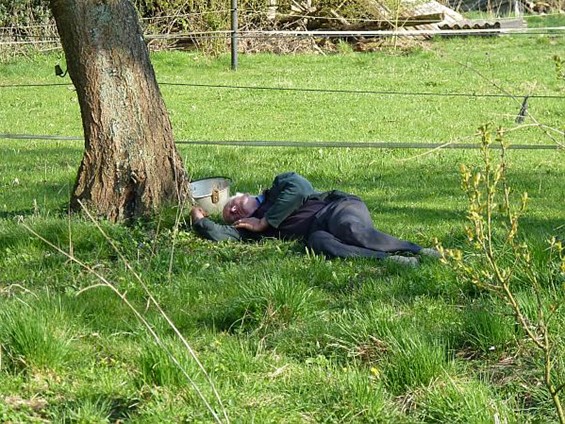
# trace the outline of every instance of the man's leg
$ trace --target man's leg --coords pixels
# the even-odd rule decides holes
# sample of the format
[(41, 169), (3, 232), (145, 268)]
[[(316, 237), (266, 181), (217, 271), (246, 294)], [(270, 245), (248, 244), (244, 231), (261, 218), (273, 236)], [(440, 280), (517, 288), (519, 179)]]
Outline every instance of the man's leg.
[(393, 253), (395, 252), (418, 253), (422, 248), (417, 244), (399, 239), (375, 229), (369, 212), (365, 204), (361, 201), (354, 199), (347, 199), (339, 203), (327, 219), (327, 230), (343, 243), (346, 244), (381, 252)]
[(342, 257), (340, 258), (361, 257), (376, 259), (385, 259), (401, 265), (413, 267), (418, 266), (419, 260), (414, 257), (407, 257), (392, 255), (384, 252), (369, 249), (344, 243), (331, 234), (325, 231), (320, 230), (311, 233), (306, 243), (308, 247), (318, 254), (322, 254), (329, 258)]
[(330, 258), (343, 257), (341, 258), (352, 257), (363, 257), (379, 259), (383, 259), (389, 256), (387, 253), (381, 251), (377, 251), (345, 243), (340, 240), (328, 232), (320, 230), (312, 233), (310, 235), (306, 241), (306, 245), (318, 254), (323, 254)]

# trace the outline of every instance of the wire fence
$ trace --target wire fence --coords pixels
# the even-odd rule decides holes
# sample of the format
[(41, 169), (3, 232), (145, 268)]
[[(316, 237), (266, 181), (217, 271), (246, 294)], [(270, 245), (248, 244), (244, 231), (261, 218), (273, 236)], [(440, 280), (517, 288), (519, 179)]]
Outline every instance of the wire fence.
[[(287, 87), (233, 85), (161, 82), (162, 86), (236, 90), (248, 90), (317, 93), (327, 93), (341, 95), (361, 95), (435, 97), (456, 97), (472, 99), (477, 98), (506, 98), (521, 101), (520, 110), (517, 114), (517, 119), (525, 116), (529, 99), (547, 99), (555, 101), (565, 100), (565, 95), (546, 95), (542, 94), (520, 95), (515, 95), (511, 93), (432, 92), (377, 90), (361, 90)], [(475, 143), (465, 143), (460, 141), (434, 142), (423, 141), (415, 142), (379, 141), (366, 142), (340, 141), (336, 142), (314, 141), (305, 142), (295, 141), (257, 140), (208, 141), (204, 140), (177, 140), (177, 144), (212, 146), (247, 147), (281, 147), (304, 148), (339, 148), (392, 149), (396, 148), (407, 149), (475, 149), (479, 146)], [(0, 139), (25, 140), (36, 140), (81, 141), (83, 137), (73, 136), (34, 134), (0, 133)], [(18, 83), (16, 84), (0, 84), (0, 89), (22, 89), (63, 87), (69, 87), (70, 83)], [(557, 143), (549, 144), (515, 144), (510, 146), (511, 149), (528, 150), (551, 150), (562, 149), (565, 143)], [(550, 130), (550, 128), (539, 125), (542, 130)], [(561, 136), (565, 137), (565, 132)]]
[[(531, 99), (541, 99), (564, 100), (565, 95), (495, 93), (402, 91), (384, 90), (357, 90), (316, 88), (308, 87), (300, 88), (211, 84), (164, 82), (158, 83), (163, 86), (170, 86), (236, 90), (249, 90), (339, 94), (432, 97), (499, 98), (510, 98), (521, 102), (521, 109), (517, 114), (517, 120), (527, 107), (527, 102)], [(565, 27), (552, 27), (550, 28), (504, 28), (444, 30), (405, 30), (351, 31), (238, 31), (238, 38), (316, 37), (379, 37), (453, 35), (477, 35), (504, 34), (521, 35), (544, 34), (565, 35)], [(456, 142), (398, 142), (394, 141), (354, 142), (348, 141), (332, 142), (314, 141), (310, 142), (254, 140), (240, 141), (216, 141), (178, 140), (177, 144), (208, 145), (242, 147), (285, 147), (318, 148), (322, 147), (337, 148), (368, 148), (455, 149), (476, 149), (476, 144)], [(225, 30), (216, 31), (182, 32), (163, 34), (146, 34), (146, 39), (219, 38), (233, 36), (233, 31)], [(0, 139), (20, 139), (72, 141), (82, 140), (82, 137), (33, 134), (0, 133)], [(41, 39), (41, 35), (27, 35), (31, 40), (0, 41), (0, 45), (45, 44), (60, 45), (58, 38), (47, 38)], [(69, 86), (69, 83), (19, 83), (17, 84), (0, 84), (0, 89), (18, 89), (63, 86)], [(199, 15), (228, 13), (233, 9), (226, 9), (171, 16), (163, 16), (150, 19), (177, 19)], [(513, 145), (512, 149), (534, 149), (545, 150), (562, 148), (564, 144), (555, 144)], [(55, 25), (31, 25), (24, 27), (17, 27), (17, 37), (29, 30), (41, 29), (45, 33), (56, 31)], [(0, 27), (0, 40), (6, 32), (14, 31), (14, 27)], [(293, 15), (292, 18), (313, 18), (308, 15)], [(374, 19), (358, 19), (364, 22), (380, 22)]]
[[(322, 141), (308, 141), (254, 140), (220, 140), (216, 141), (202, 140), (176, 140), (177, 144), (209, 146), (244, 147), (322, 148), (375, 149), (424, 149), (428, 150), (441, 149), (474, 149), (479, 148), (478, 144), (465, 142), (460, 139), (441, 142), (418, 141), (414, 142), (382, 141), (373, 141), (357, 142), (344, 140), (332, 142)], [(442, 97), (485, 98), (507, 98), (516, 100), (522, 98), (513, 94), (499, 93), (452, 93), (366, 90), (329, 89), (315, 88), (298, 88), (209, 84), (198, 84), (161, 82), (160, 85), (215, 89), (278, 91), (286, 92), (327, 93), (342, 95), (379, 95), (395, 96)], [(50, 140), (74, 142), (83, 140), (83, 137), (58, 135), (6, 133), (0, 133), (0, 139), (25, 140)], [(520, 150), (555, 150), (564, 148), (564, 144), (559, 142), (551, 144), (513, 144), (508, 148)], [(70, 83), (26, 83), (24, 84), (0, 84), (0, 89), (21, 89), (42, 87), (47, 88), (64, 86), (68, 87)], [(565, 96), (555, 95), (531, 95), (524, 97), (518, 115), (525, 115), (524, 108), (529, 99), (536, 99), (565, 100)], [(552, 130), (551, 128), (539, 125), (542, 130), (547, 131)], [(560, 135), (565, 138), (565, 132)]]
[[(509, 35), (528, 36), (546, 35), (561, 36), (565, 35), (565, 25), (556, 27), (534, 28), (502, 28), (431, 30), (387, 30), (367, 31), (359, 30), (341, 31), (307, 30), (299, 31), (295, 30), (245, 31), (238, 31), (237, 36), (242, 39), (279, 39), (292, 37), (297, 38), (312, 38), (329, 39), (357, 37), (373, 38), (386, 37), (398, 37), (475, 36)], [(177, 32), (162, 34), (144, 34), (145, 40), (178, 40), (187, 39), (196, 40), (228, 39), (233, 35), (233, 30), (216, 30), (210, 31)], [(0, 34), (0, 46), (27, 45), (37, 45), (54, 44), (60, 46), (60, 41), (57, 37), (47, 38), (40, 35), (17, 36), (14, 40)]]

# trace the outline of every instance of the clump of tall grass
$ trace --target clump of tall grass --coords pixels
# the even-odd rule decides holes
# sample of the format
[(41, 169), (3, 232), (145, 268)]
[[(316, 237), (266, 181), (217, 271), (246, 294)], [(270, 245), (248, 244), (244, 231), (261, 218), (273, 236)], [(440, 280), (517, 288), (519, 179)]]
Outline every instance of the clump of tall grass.
[(470, 356), (475, 356), (479, 354), (484, 355), (492, 352), (498, 354), (504, 350), (507, 346), (516, 341), (516, 332), (515, 323), (511, 316), (503, 310), (499, 304), (492, 300), (484, 300), (472, 303), (469, 307), (465, 308), (462, 314), (463, 321), (461, 335), (463, 339), (461, 342), (463, 346), (471, 351)]
[(444, 345), (438, 340), (430, 340), (422, 335), (414, 328), (412, 331), (404, 330), (399, 332), (392, 341), (386, 362), (383, 366), (384, 379), (387, 387), (392, 393), (401, 394), (410, 389), (427, 386), (432, 381), (442, 375), (449, 366)]
[(344, 357), (354, 358), (368, 364), (375, 364), (382, 360), (390, 346), (388, 342), (389, 336), (401, 328), (400, 315), (393, 306), (372, 304), (366, 306), (363, 311), (355, 310), (342, 312), (335, 318), (337, 322), (331, 338), (330, 348), (337, 354), (344, 352)]
[(270, 330), (284, 328), (298, 320), (306, 319), (317, 311), (320, 303), (320, 298), (313, 289), (300, 280), (289, 280), (264, 274), (252, 277), (239, 286), (239, 295), (234, 299), (230, 299), (230, 305), (223, 318), (224, 325), (229, 324), (232, 330), (236, 329), (249, 331), (266, 333)]
[(383, 382), (388, 390), (395, 395), (399, 395), (410, 389), (427, 385), (434, 379), (441, 375), (450, 366), (447, 360), (446, 346), (443, 340), (435, 339), (420, 328), (416, 328), (410, 321), (409, 317), (403, 317), (401, 312), (392, 307), (387, 308), (382, 305), (368, 305), (366, 311), (357, 311), (342, 314), (331, 338), (330, 346), (337, 355), (344, 351), (346, 357), (362, 362), (375, 378)]
[(16, 371), (31, 371), (35, 369), (57, 369), (64, 364), (70, 352), (72, 336), (70, 329), (66, 326), (64, 316), (50, 308), (47, 302), (34, 302), (34, 307), (21, 302), (12, 302), (4, 301), (0, 310), (0, 346), (3, 351), (3, 362), (0, 366)]
[(62, 422), (91, 423), (99, 423), (110, 422), (113, 406), (110, 400), (98, 397), (96, 398), (87, 398), (77, 402), (73, 402), (67, 406), (66, 410), (62, 412), (61, 416)]
[(304, 411), (306, 420), (330, 422), (395, 422), (400, 415), (390, 396), (382, 383), (369, 370), (337, 366), (334, 362), (322, 356), (319, 356), (308, 361), (309, 366), (306, 371), (282, 384), (280, 390), (293, 398), (292, 393), (298, 392), (305, 405), (309, 405), (308, 411)]
[(469, 380), (450, 377), (437, 380), (416, 394), (414, 401), (417, 405), (418, 415), (422, 422), (448, 422), (454, 424), (479, 424), (492, 422), (497, 423), (514, 422), (515, 418), (510, 405), (496, 399), (485, 384), (476, 380)]
[(144, 384), (151, 385), (180, 387), (188, 385), (188, 381), (183, 374), (179, 372), (178, 365), (171, 361), (171, 355), (174, 355), (184, 368), (189, 369), (190, 361), (184, 349), (174, 340), (168, 339), (162, 341), (162, 345), (158, 345), (152, 340), (148, 340), (142, 346), (142, 350), (137, 359), (138, 366), (140, 373), (137, 379), (139, 387)]

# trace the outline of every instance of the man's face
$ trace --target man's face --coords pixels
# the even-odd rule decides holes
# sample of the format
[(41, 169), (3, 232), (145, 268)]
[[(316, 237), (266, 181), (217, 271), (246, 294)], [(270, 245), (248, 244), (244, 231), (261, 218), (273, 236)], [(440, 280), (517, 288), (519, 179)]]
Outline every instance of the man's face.
[(256, 198), (246, 193), (234, 197), (226, 203), (223, 209), (223, 218), (226, 223), (231, 224), (235, 222), (240, 219), (249, 217), (257, 210), (258, 206)]

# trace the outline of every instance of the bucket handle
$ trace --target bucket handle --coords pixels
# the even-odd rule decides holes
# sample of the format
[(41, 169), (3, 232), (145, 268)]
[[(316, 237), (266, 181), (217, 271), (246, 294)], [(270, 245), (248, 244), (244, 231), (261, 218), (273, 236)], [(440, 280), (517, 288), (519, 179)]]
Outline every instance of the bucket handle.
[(218, 188), (214, 188), (212, 191), (211, 196), (211, 200), (213, 204), (217, 204), (218, 203), (220, 199), (219, 190)]

